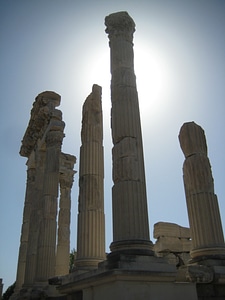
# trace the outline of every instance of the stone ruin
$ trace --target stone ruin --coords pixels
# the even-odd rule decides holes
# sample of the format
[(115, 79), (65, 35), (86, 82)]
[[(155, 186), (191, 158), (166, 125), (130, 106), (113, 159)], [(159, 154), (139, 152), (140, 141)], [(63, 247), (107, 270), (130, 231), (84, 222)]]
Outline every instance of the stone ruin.
[(187, 264), (190, 259), (190, 252), (192, 248), (192, 243), (190, 229), (191, 228), (183, 227), (173, 223), (163, 222), (159, 222), (154, 225), (154, 230), (153, 235), (156, 240), (154, 247), (155, 254), (159, 257), (165, 257), (169, 263), (176, 265), (176, 268)]
[[(15, 292), (15, 297), (20, 291), (25, 292), (32, 296), (32, 292), (37, 296), (40, 290), (42, 295), (48, 279), (56, 274), (68, 274), (69, 268), (70, 238), (70, 221), (71, 199), (71, 190), (75, 171), (73, 169), (76, 160), (75, 156), (63, 153), (61, 147), (64, 136), (64, 130), (65, 124), (62, 120), (62, 112), (54, 107), (60, 106), (61, 96), (53, 92), (47, 91), (38, 95), (34, 101), (29, 123), (22, 141), (22, 145), (20, 151), (21, 156), (27, 157), (27, 180), (25, 200), (18, 262)], [(59, 212), (57, 197), (60, 189)]]
[[(18, 299), (40, 299), (49, 298), (75, 300), (153, 299), (162, 300), (166, 299), (219, 300), (225, 298), (225, 246), (217, 198), (215, 194), (210, 164), (207, 155), (207, 147), (203, 129), (193, 122), (184, 123), (179, 134), (180, 145), (185, 157), (183, 168), (183, 174), (190, 229), (171, 223), (160, 222), (154, 225), (154, 236), (157, 240), (154, 246), (150, 239), (149, 229), (141, 126), (133, 58), (133, 34), (135, 30), (135, 23), (126, 11), (108, 15), (105, 20), (111, 54), (111, 96), (112, 106), (111, 113), (113, 176), (112, 201), (113, 211), (113, 240), (110, 246), (111, 253), (105, 255), (105, 227), (103, 185), (104, 175), (101, 92), (101, 86), (93, 85), (92, 92), (87, 98), (83, 106), (79, 174), (79, 196), (77, 238), (77, 253), (73, 272), (69, 274), (70, 195), (73, 181), (75, 157), (61, 152), (61, 147), (64, 136), (64, 124), (61, 111), (55, 109), (60, 103), (60, 96), (53, 92), (45, 92), (38, 95), (34, 102), (28, 127), (23, 139), (20, 154), (27, 157), (27, 182), (15, 294), (11, 298)], [(58, 190), (60, 190), (59, 209), (57, 204)]]

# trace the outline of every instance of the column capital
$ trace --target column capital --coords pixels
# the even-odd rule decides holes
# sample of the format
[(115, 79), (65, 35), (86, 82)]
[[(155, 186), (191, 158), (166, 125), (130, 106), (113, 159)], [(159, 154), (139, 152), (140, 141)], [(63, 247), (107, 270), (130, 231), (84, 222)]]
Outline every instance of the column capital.
[(110, 38), (122, 36), (126, 39), (132, 42), (133, 38), (133, 34), (135, 30), (135, 24), (133, 20), (126, 11), (121, 11), (123, 12), (119, 12), (111, 14), (105, 18), (105, 22), (106, 28), (105, 32), (107, 33), (110, 40), (112, 39)]
[(60, 188), (63, 189), (69, 188), (71, 189), (73, 184), (75, 171), (71, 170), (67, 170), (67, 172), (65, 173), (60, 173)]

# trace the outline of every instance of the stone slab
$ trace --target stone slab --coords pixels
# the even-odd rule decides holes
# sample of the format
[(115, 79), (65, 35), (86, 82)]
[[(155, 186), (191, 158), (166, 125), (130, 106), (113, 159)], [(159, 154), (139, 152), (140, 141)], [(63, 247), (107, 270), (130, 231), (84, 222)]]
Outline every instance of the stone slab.
[(182, 238), (172, 237), (163, 237), (165, 236), (158, 238), (154, 246), (154, 251), (157, 252), (190, 252), (190, 251), (192, 248), (192, 244), (191, 240)]
[(154, 225), (154, 230), (153, 234), (156, 239), (162, 236), (170, 237), (187, 238), (191, 239), (190, 228), (180, 226), (180, 225), (174, 223), (164, 222), (159, 222), (155, 224)]

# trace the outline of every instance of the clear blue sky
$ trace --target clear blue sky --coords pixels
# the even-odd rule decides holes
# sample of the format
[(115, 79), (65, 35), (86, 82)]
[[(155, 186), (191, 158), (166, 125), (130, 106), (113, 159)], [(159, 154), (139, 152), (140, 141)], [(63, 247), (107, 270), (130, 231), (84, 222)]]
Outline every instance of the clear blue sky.
[[(205, 129), (215, 185), (215, 191), (218, 196), (223, 226), (225, 226), (225, 87), (225, 0), (169, 0), (110, 1), (42, 0), (34, 1), (0, 0), (0, 90), (1, 94), (0, 129), (1, 146), (0, 150), (1, 168), (0, 265), (0, 279), (2, 276), (6, 288), (15, 281), (26, 181), (26, 159), (19, 156), (20, 145), (29, 120), (33, 101), (41, 91), (52, 90), (62, 95), (61, 108), (66, 125), (63, 151), (77, 156), (77, 164), (74, 169), (79, 170), (79, 155), (82, 105), (95, 82), (103, 87), (104, 137), (105, 159), (105, 202), (106, 224), (106, 252), (112, 239), (111, 208), (111, 144), (110, 121), (110, 68), (108, 39), (105, 32), (104, 17), (113, 12), (125, 10), (130, 14), (136, 23), (135, 42), (135, 69), (137, 78), (142, 124), (151, 238), (153, 242), (153, 224), (159, 221), (173, 222), (188, 227), (188, 221), (182, 177), (182, 166), (184, 159), (178, 140), (179, 129), (185, 121), (194, 121)], [(72, 194), (71, 248), (76, 248), (76, 235), (78, 184), (78, 174), (76, 174)]]

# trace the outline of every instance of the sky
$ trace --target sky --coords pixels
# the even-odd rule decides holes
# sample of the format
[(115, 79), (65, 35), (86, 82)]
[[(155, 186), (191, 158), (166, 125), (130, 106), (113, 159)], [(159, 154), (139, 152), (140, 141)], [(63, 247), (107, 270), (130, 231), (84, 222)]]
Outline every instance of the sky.
[[(184, 157), (179, 145), (178, 136), (180, 128), (184, 122), (194, 121), (205, 130), (208, 147), (208, 155), (211, 163), (216, 193), (218, 197), (223, 228), (225, 228), (225, 99), (225, 0), (143, 0), (133, 1), (117, 0), (111, 1), (97, 0), (93, 1), (81, 0), (41, 0), (37, 1), (21, 0), (0, 0), (0, 126), (0, 137), (1, 141), (0, 156), (1, 171), (0, 192), (1, 207), (0, 212), (0, 278), (3, 278), (4, 290), (15, 281), (26, 183), (26, 158), (19, 156), (21, 142), (30, 118), (30, 111), (36, 96), (45, 90), (54, 91), (62, 96), (59, 108), (63, 113), (63, 119), (66, 124), (62, 151), (77, 156), (75, 170), (79, 171), (79, 157), (82, 105), (92, 89), (93, 84), (101, 85), (103, 90), (102, 98), (104, 125), (105, 188), (106, 252), (112, 241), (111, 191), (112, 187), (110, 109), (110, 51), (104, 23), (105, 16), (118, 11), (127, 11), (136, 23), (136, 30), (134, 34), (134, 62), (141, 116), (150, 227), (150, 237), (153, 242), (153, 225), (160, 221), (170, 222), (189, 227), (182, 175), (182, 168)], [(72, 193), (71, 249), (76, 248), (78, 185), (78, 172), (74, 178)]]

